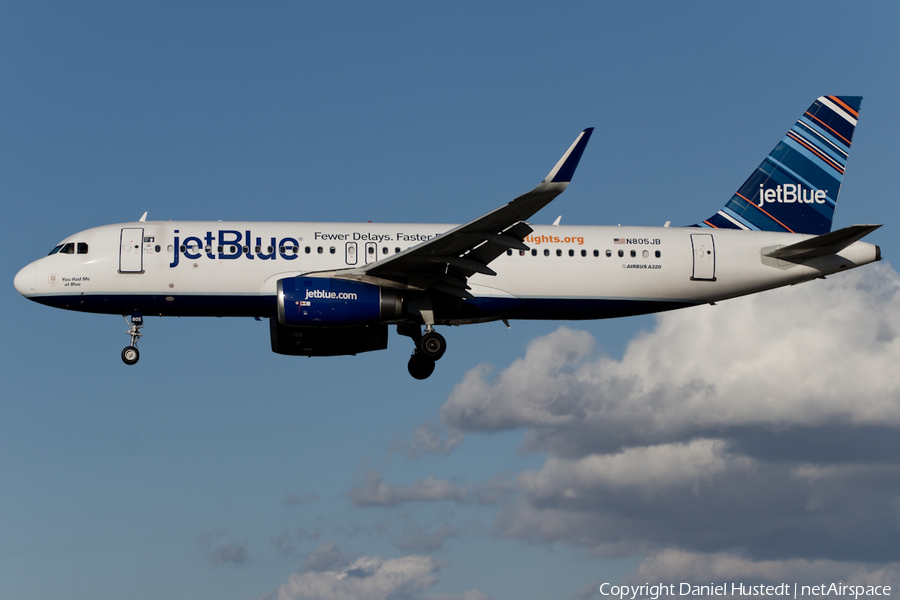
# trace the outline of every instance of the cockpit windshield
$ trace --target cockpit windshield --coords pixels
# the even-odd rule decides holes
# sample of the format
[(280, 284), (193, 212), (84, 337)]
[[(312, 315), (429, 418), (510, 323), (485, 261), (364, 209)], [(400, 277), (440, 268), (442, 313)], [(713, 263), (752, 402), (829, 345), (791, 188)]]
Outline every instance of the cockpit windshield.
[(67, 243), (58, 245), (51, 250), (48, 256), (59, 253), (64, 254), (76, 254), (76, 249), (78, 254), (88, 254), (88, 243), (78, 242), (80, 243)]

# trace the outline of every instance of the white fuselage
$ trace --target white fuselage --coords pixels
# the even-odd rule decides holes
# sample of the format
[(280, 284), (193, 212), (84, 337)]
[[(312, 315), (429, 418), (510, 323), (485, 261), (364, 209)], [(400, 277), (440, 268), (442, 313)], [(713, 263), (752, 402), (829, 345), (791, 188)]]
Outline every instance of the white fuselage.
[[(304, 274), (357, 267), (391, 256), (450, 230), (454, 226), (437, 224), (386, 224), (275, 222), (152, 222), (107, 225), (79, 232), (61, 243), (86, 244), (86, 253), (57, 253), (37, 260), (20, 271), (14, 284), (24, 296), (51, 306), (99, 313), (175, 316), (270, 316), (274, 313), (277, 280)], [(877, 246), (857, 241), (839, 253), (796, 264), (762, 256), (763, 250), (792, 244), (815, 236), (772, 232), (686, 228), (577, 226), (533, 226), (534, 232), (524, 240), (529, 251), (511, 250), (489, 264), (497, 276), (477, 274), (468, 279), (474, 299), (462, 300), (465, 310), (444, 309), (435, 313), (435, 323), (463, 323), (504, 318), (549, 319), (588, 319), (647, 313), (711, 302), (805, 281), (879, 260)]]

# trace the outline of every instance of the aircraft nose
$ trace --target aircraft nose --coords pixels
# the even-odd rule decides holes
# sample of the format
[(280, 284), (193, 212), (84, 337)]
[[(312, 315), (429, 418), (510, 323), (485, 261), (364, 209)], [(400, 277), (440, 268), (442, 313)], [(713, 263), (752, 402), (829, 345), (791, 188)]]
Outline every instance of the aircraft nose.
[(14, 280), (14, 284), (17, 291), (25, 297), (29, 297), (35, 293), (35, 276), (36, 270), (34, 264), (29, 264), (18, 272)]

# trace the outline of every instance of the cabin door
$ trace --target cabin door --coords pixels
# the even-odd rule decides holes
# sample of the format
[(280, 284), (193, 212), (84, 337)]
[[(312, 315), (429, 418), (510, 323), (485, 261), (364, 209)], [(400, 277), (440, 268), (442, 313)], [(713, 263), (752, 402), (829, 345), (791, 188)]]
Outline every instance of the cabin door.
[(693, 269), (692, 280), (715, 281), (715, 249), (712, 234), (692, 234), (691, 238), (693, 249)]
[(121, 229), (120, 242), (119, 273), (143, 273), (143, 252), (142, 248), (143, 242), (143, 228), (125, 228)]

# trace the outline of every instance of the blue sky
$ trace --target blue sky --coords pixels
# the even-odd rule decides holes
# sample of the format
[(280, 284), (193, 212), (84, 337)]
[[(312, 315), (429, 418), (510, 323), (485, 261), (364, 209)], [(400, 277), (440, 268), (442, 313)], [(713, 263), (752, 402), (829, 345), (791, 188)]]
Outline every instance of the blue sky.
[[(900, 251), (894, 232), (898, 157), (897, 4), (795, 3), (229, 3), (2, 2), (0, 8), (0, 192), (7, 251), (3, 253), (0, 432), (0, 598), (425, 598), (433, 600), (593, 598), (597, 582), (839, 576), (900, 582), (897, 438), (900, 385), (894, 379), (897, 275), (888, 262)], [(151, 219), (431, 222), (461, 223), (486, 213), (537, 184), (583, 128), (597, 128), (568, 191), (533, 219), (538, 223), (633, 224), (693, 224), (719, 209), (814, 98), (822, 94), (865, 96), (834, 224), (886, 223), (868, 239), (880, 245), (887, 262), (826, 281), (669, 315), (604, 322), (489, 324), (446, 331), (450, 349), (431, 379), (417, 383), (406, 374), (409, 340), (392, 336), (388, 351), (335, 359), (294, 359), (270, 353), (267, 324), (233, 319), (148, 319), (139, 366), (128, 368), (119, 359), (127, 325), (120, 317), (59, 312), (23, 300), (11, 285), (16, 271), (74, 232), (102, 224)], [(545, 402), (560, 395), (586, 416), (606, 397), (606, 416), (578, 424), (554, 419)], [(568, 485), (581, 495), (575, 504), (557, 496)], [(609, 381), (645, 382), (618, 388)]]

